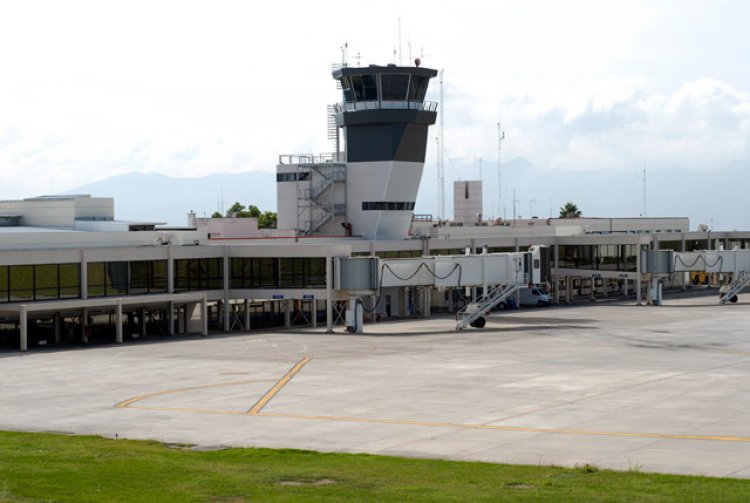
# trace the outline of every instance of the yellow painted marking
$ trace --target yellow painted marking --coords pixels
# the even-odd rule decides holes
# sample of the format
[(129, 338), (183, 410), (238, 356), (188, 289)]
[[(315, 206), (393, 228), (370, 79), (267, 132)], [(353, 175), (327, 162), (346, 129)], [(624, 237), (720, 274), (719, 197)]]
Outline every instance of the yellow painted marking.
[(197, 413), (212, 414), (235, 415), (248, 415), (244, 410), (232, 410), (212, 409), (190, 408), (168, 407), (157, 407), (134, 405), (132, 406), (128, 406), (129, 409), (148, 410), (160, 411)]
[(134, 408), (131, 404), (144, 400), (168, 394), (173, 394), (193, 390), (242, 384), (267, 381), (263, 380), (254, 379), (252, 380), (233, 381), (186, 387), (156, 392), (134, 397), (120, 402), (115, 405), (116, 408)]
[(668, 434), (587, 430), (563, 428), (552, 428), (524, 427), (476, 424), (407, 420), (362, 418), (334, 416), (276, 413), (265, 412), (258, 415), (269, 417), (324, 421), (336, 421), (366, 423), (405, 425), (444, 428), (490, 430), (542, 433), (552, 433), (587, 436), (608, 436), (670, 439), (693, 440), (706, 440), (740, 442), (750, 442), (750, 437), (740, 436), (708, 435)]
[(309, 357), (304, 357), (303, 359), (296, 363), (293, 368), (277, 382), (266, 394), (247, 411), (247, 414), (254, 415), (258, 415), (261, 411), (276, 394), (301, 370), (303, 366), (312, 359)]
[(186, 413), (220, 414), (227, 415), (251, 415), (272, 418), (282, 418), (319, 421), (335, 421), (344, 422), (417, 426), (435, 428), (464, 429), (557, 434), (588, 436), (602, 436), (688, 440), (735, 442), (750, 443), (750, 436), (671, 434), (588, 430), (569, 428), (548, 428), (443, 422), (353, 417), (264, 412), (262, 410), (302, 368), (311, 358), (305, 357), (294, 365), (249, 411), (213, 409), (147, 406), (143, 405), (132, 405), (137, 402), (158, 396), (192, 390), (243, 384), (262, 381), (256, 380), (234, 381), (181, 388), (157, 392), (131, 398), (114, 405), (118, 408), (125, 408)]

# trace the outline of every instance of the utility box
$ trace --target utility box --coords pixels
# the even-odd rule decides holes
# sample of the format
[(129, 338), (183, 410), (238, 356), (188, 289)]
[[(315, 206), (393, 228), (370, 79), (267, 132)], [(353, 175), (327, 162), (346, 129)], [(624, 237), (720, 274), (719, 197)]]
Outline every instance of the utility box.
[(641, 253), (641, 273), (660, 274), (673, 274), (675, 269), (674, 256), (674, 252), (671, 250), (643, 250)]

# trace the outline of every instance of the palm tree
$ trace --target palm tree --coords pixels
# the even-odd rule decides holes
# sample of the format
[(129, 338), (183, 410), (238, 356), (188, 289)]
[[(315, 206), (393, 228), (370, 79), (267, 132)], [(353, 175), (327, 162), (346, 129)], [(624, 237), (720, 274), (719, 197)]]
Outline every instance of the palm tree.
[(576, 205), (572, 202), (568, 201), (565, 205), (560, 208), (560, 212), (559, 217), (562, 218), (576, 218), (581, 216), (582, 214)]

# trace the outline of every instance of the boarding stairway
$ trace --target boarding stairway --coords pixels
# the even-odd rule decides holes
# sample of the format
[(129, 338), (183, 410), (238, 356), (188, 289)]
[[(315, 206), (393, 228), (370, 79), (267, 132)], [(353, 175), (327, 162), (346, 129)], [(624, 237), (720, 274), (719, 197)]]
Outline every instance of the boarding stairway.
[(484, 319), (491, 310), (507, 299), (518, 291), (519, 285), (498, 285), (491, 288), (485, 293), (458, 311), (457, 316), (458, 321), (456, 325), (456, 330), (462, 330), (470, 326), (479, 328), (483, 327), (485, 323)]
[(730, 284), (727, 292), (722, 295), (720, 299), (720, 304), (725, 304), (728, 302), (736, 302), (736, 298), (737, 294), (750, 285), (750, 272), (745, 271), (738, 273)]

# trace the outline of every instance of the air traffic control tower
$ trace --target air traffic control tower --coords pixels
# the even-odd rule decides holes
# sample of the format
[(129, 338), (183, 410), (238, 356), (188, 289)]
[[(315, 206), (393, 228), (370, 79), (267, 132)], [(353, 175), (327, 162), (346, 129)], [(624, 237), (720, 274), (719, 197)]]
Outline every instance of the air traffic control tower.
[(333, 78), (338, 81), (343, 92), (343, 101), (333, 106), (332, 117), (336, 128), (341, 128), (344, 150), (327, 156), (282, 156), (277, 168), (278, 196), (278, 223), (280, 229), (298, 229), (301, 235), (336, 235), (349, 234), (370, 239), (403, 239), (407, 235), (423, 170), (428, 137), (428, 127), (436, 123), (437, 103), (424, 101), (430, 79), (438, 75), (436, 70), (418, 67), (380, 66), (371, 65), (363, 68), (343, 67), (333, 70)]

